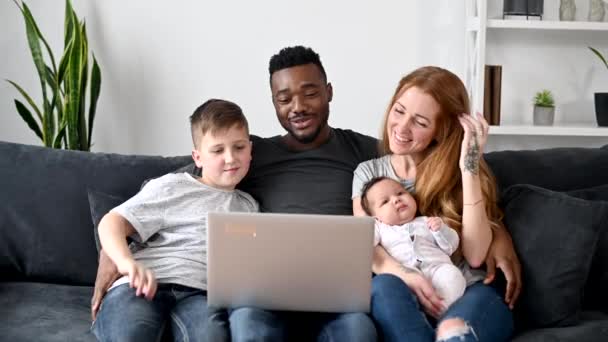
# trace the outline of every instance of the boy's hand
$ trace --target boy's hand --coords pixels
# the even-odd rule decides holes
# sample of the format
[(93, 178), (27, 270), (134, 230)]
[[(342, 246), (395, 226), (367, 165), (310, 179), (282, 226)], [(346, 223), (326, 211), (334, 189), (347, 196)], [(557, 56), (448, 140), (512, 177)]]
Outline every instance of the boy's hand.
[(427, 219), (427, 225), (431, 231), (438, 231), (441, 227), (443, 223), (443, 221), (438, 217), (430, 217), (428, 218)]
[(136, 296), (144, 295), (146, 299), (151, 300), (154, 296), (157, 289), (157, 283), (153, 272), (134, 260), (132, 259), (127, 259), (118, 263), (118, 269), (121, 274), (128, 276), (130, 288), (136, 288)]

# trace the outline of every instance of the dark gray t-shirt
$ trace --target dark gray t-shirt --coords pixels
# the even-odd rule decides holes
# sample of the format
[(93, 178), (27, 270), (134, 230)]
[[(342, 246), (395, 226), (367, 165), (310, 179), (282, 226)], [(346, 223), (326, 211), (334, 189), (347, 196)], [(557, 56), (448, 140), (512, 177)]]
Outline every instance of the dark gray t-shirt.
[(279, 136), (268, 138), (251, 137), (253, 144), (253, 159), (249, 173), (237, 187), (250, 194), (259, 202), (261, 211), (265, 212), (352, 215), (352, 202), (351, 197), (353, 172), (359, 163), (377, 157), (377, 139), (348, 130), (332, 128), (329, 141), (316, 149), (304, 151), (290, 151)]

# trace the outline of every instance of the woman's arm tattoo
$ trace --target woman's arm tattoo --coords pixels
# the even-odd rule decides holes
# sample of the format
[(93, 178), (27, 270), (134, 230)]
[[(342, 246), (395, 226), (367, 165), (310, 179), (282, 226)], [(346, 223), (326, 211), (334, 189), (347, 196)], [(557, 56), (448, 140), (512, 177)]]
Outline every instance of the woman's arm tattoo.
[(471, 143), (467, 150), (465, 157), (465, 170), (470, 172), (475, 175), (477, 175), (479, 171), (479, 165), (480, 151), (477, 134), (474, 134), (471, 140)]

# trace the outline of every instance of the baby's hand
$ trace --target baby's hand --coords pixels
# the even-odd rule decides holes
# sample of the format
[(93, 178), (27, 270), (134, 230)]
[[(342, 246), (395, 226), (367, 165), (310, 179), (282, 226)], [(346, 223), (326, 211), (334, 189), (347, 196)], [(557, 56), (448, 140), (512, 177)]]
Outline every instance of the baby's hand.
[(438, 231), (441, 227), (443, 223), (443, 221), (438, 217), (428, 217), (427, 220), (427, 225), (431, 231)]
[(157, 289), (157, 283), (153, 272), (134, 260), (129, 260), (118, 265), (119, 271), (121, 273), (128, 276), (130, 288), (136, 288), (136, 296), (144, 295), (146, 299), (151, 300), (154, 296)]

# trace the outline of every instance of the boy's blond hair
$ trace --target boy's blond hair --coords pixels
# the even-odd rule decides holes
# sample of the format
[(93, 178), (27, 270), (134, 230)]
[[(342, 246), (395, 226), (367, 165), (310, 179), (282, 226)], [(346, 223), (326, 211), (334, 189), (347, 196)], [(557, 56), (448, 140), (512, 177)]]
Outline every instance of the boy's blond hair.
[(209, 132), (213, 135), (229, 129), (235, 125), (240, 128), (245, 128), (248, 135), (248, 123), (240, 107), (236, 104), (227, 100), (215, 99), (210, 99), (198, 107), (190, 117), (191, 132), (193, 143), (196, 148), (204, 135)]

